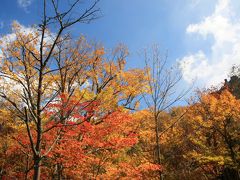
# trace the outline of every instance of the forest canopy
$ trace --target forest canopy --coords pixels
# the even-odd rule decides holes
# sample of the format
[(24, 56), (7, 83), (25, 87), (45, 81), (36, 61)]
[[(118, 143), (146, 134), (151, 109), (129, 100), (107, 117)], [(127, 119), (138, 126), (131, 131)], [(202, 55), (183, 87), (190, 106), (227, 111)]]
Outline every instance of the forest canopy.
[(234, 66), (229, 78), (222, 86), (204, 90), (200, 90), (184, 104), (176, 104), (192, 91), (191, 87), (182, 88), (182, 76), (178, 65), (169, 66), (167, 55), (163, 55), (157, 45), (143, 52), (145, 63), (145, 68), (131, 68), (127, 67), (129, 51), (122, 43), (110, 51), (99, 43), (94, 43), (82, 35), (76, 38), (71, 32), (71, 27), (78, 23), (89, 23), (101, 17), (98, 1), (93, 1), (83, 7), (80, 0), (73, 1), (64, 5), (64, 10), (59, 5), (60, 1), (54, 0), (50, 1), (44, 0), (41, 21), (27, 28), (15, 20), (12, 24), (11, 35), (2, 35), (0, 43), (0, 158), (0, 179), (158, 179), (240, 179), (240, 79), (238, 66)]

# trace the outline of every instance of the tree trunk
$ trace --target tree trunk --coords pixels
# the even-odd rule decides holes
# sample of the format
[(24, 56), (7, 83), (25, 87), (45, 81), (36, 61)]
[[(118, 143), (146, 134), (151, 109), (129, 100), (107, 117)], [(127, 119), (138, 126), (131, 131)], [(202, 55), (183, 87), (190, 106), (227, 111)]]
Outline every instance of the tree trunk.
[(33, 180), (40, 180), (41, 166), (41, 158), (39, 156), (35, 156), (34, 159), (34, 173)]
[(58, 180), (62, 180), (62, 168), (61, 164), (57, 164), (57, 178)]
[[(158, 165), (161, 165), (161, 156), (160, 158), (161, 154), (160, 150), (159, 135), (158, 118), (157, 116), (153, 117), (155, 118), (155, 134), (156, 142), (157, 160)], [(159, 175), (159, 179), (161, 180), (163, 179), (161, 170), (158, 171)]]

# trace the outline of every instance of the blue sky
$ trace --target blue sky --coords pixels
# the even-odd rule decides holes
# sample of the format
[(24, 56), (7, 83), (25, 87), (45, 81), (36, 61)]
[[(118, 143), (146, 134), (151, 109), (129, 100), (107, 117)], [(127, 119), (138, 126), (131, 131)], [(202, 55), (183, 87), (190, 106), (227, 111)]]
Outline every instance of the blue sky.
[[(155, 43), (159, 44), (163, 52), (168, 49), (169, 59), (168, 59), (170, 65), (177, 61), (180, 62), (184, 79), (186, 84), (191, 84), (192, 80), (196, 80), (196, 85), (200, 87), (220, 84), (227, 75), (232, 64), (238, 63), (240, 58), (240, 54), (237, 49), (240, 47), (240, 23), (239, 19), (240, 5), (240, 0), (101, 0), (99, 4), (103, 16), (90, 24), (81, 24), (74, 26), (71, 30), (75, 37), (82, 34), (88, 38), (102, 43), (108, 48), (112, 48), (121, 43), (125, 44), (129, 49), (130, 55), (128, 63), (128, 67), (143, 67), (143, 60), (139, 57), (138, 52), (142, 49), (150, 46)], [(0, 8), (0, 35), (4, 35), (10, 32), (12, 20), (16, 20), (21, 24), (27, 27), (35, 23), (39, 22), (41, 14), (41, 8), (39, 8), (40, 0), (2, 0)]]

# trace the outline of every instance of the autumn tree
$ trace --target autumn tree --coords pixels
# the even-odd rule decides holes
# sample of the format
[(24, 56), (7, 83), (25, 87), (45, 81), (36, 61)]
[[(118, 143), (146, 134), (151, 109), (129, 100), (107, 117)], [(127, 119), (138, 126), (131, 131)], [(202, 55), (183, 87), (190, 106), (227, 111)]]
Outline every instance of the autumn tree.
[(203, 169), (206, 175), (216, 177), (221, 176), (225, 179), (239, 178), (239, 132), (239, 101), (227, 90), (221, 91), (223, 92), (202, 93), (200, 97), (200, 102), (195, 104), (191, 108), (190, 106), (191, 112), (188, 117), (194, 119), (194, 125), (193, 123), (194, 131), (191, 140), (194, 145), (194, 147), (191, 152), (189, 152), (188, 156), (194, 159), (197, 166)]
[[(68, 28), (77, 23), (87, 23), (98, 17), (99, 9), (96, 8), (98, 1), (89, 2), (89, 8), (87, 8), (82, 12), (78, 10), (80, 4), (79, 0), (73, 2), (67, 6), (68, 8), (61, 11), (59, 7), (59, 2), (54, 0), (50, 1), (43, 0), (43, 6), (42, 21), (36, 26), (30, 29), (31, 32), (24, 32), (19, 24), (14, 23), (13, 28), (14, 40), (10, 40), (6, 38), (1, 42), (2, 52), (1, 59), (3, 63), (1, 67), (1, 74), (3, 85), (1, 88), (1, 97), (9, 103), (13, 107), (12, 110), (16, 112), (18, 117), (25, 125), (29, 141), (31, 142), (31, 149), (34, 161), (34, 179), (40, 179), (41, 170), (41, 163), (44, 156), (42, 153), (42, 139), (44, 131), (43, 126), (43, 114), (44, 108), (61, 92), (58, 90), (52, 91), (49, 89), (53, 88), (53, 78), (48, 78), (53, 71), (60, 71), (59, 67), (55, 70), (55, 67), (53, 61), (58, 45), (68, 37), (65, 32)], [(7, 91), (5, 85), (9, 85), (13, 87), (11, 91)], [(48, 10), (47, 2), (51, 7), (51, 14)], [(36, 132), (36, 137), (33, 137), (34, 132)]]
[[(126, 166), (123, 165), (126, 160), (122, 159), (124, 152), (138, 142), (137, 134), (133, 133), (133, 129), (130, 125), (135, 123), (132, 115), (128, 112), (120, 109), (103, 116), (97, 116), (98, 107), (94, 103), (89, 106), (84, 108), (84, 111), (90, 113), (94, 112), (96, 118), (88, 121), (89, 117), (81, 113), (86, 103), (78, 103), (77, 106), (72, 102), (78, 101), (77, 100), (71, 100), (71, 103), (67, 106), (75, 106), (74, 112), (72, 113), (70, 118), (65, 124), (59, 123), (57, 124), (53, 121), (49, 121), (44, 127), (52, 129), (43, 135), (42, 144), (42, 152), (47, 153), (42, 162), (42, 178), (55, 178), (59, 179), (64, 178), (88, 178), (86, 179), (102, 177), (108, 178), (113, 177), (118, 170), (118, 166), (122, 166), (122, 169)], [(24, 157), (24, 152), (28, 152), (30, 148), (30, 142), (24, 139), (26, 135), (26, 131), (20, 131), (15, 137), (15, 139), (22, 143), (12, 146), (11, 154), (14, 155), (20, 154), (20, 157)], [(21, 178), (24, 177), (24, 171), (21, 171), (20, 167), (24, 168), (24, 164), (17, 165), (15, 163), (9, 166), (13, 168), (5, 177), (9, 178), (11, 173), (17, 177)], [(63, 107), (59, 104), (54, 103), (46, 109), (45, 114), (48, 118), (53, 118), (58, 121), (59, 117), (54, 115), (56, 110)], [(52, 144), (58, 137), (57, 145), (49, 152), (49, 147), (52, 147)], [(135, 168), (131, 164), (127, 167)], [(22, 152), (15, 151), (20, 148)], [(123, 178), (124, 174), (118, 176)], [(28, 166), (32, 165), (31, 160)], [(139, 177), (139, 173), (134, 176)], [(17, 167), (20, 170), (13, 169)], [(130, 176), (134, 174), (126, 174)], [(29, 176), (32, 174), (29, 171)], [(56, 128), (50, 128), (54, 126)]]
[[(27, 178), (31, 176), (36, 180), (50, 172), (46, 169), (56, 168), (52, 176), (63, 177), (70, 173), (65, 169), (62, 175), (62, 170), (69, 166), (64, 163), (71, 163), (74, 157), (83, 147), (75, 146), (71, 147), (71, 145), (94, 146), (98, 149), (97, 144), (104, 140), (98, 139), (99, 142), (94, 141), (95, 145), (82, 144), (77, 137), (77, 131), (86, 124), (92, 122), (92, 129), (97, 129), (93, 132), (88, 128), (91, 139), (97, 137), (95, 133), (106, 132), (105, 120), (104, 116), (109, 116), (117, 111), (127, 109), (133, 110), (137, 107), (139, 94), (144, 90), (141, 88), (146, 86), (146, 80), (145, 71), (138, 69), (125, 70), (125, 59), (128, 54), (127, 49), (121, 45), (115, 49), (107, 56), (104, 48), (99, 45), (93, 45), (87, 42), (85, 38), (81, 37), (77, 40), (73, 40), (69, 34), (64, 32), (71, 26), (77, 23), (87, 23), (96, 18), (99, 11), (96, 7), (98, 1), (95, 1), (88, 9), (78, 16), (73, 17), (75, 10), (79, 5), (80, 1), (74, 1), (66, 11), (60, 12), (58, 1), (51, 1), (51, 5), (53, 14), (48, 14), (46, 3), (48, 2), (44, 0), (43, 11), (43, 19), (41, 25), (27, 28), (14, 21), (13, 25), (12, 39), (7, 36), (3, 36), (1, 44), (1, 89), (0, 93), (6, 112), (2, 109), (4, 114), (8, 114), (10, 125), (5, 122), (4, 129), (13, 125), (16, 127), (14, 133), (11, 133), (11, 128), (7, 134), (16, 145), (9, 146), (1, 155), (7, 158), (1, 166), (1, 171), (6, 172), (11, 169), (6, 177), (23, 177)], [(66, 159), (62, 162), (55, 153), (59, 148), (63, 148), (68, 145), (68, 151), (63, 151), (59, 154)], [(119, 124), (112, 124), (111, 129), (118, 127), (121, 131), (120, 124), (124, 124), (124, 118), (117, 119), (111, 118), (114, 120), (118, 120)], [(74, 136), (73, 143), (67, 144), (62, 142), (65, 136), (69, 138), (72, 134)], [(50, 154), (54, 154), (50, 159), (55, 158), (56, 163), (50, 163), (49, 158)], [(119, 130), (117, 136), (120, 137), (127, 134), (122, 130), (122, 135)], [(93, 177), (97, 176), (95, 170)], [(76, 123), (69, 124), (72, 120)], [(10, 164), (5, 165), (10, 162), (15, 162)], [(78, 173), (81, 174), (78, 168)]]

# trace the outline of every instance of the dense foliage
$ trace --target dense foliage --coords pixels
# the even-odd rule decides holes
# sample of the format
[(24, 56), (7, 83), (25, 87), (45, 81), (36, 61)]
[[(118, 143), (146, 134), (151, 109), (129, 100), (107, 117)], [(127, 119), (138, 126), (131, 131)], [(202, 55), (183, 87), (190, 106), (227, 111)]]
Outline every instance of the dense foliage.
[(54, 14), (47, 15), (44, 9), (42, 24), (27, 29), (17, 22), (13, 23), (11, 36), (2, 36), (0, 43), (0, 171), (0, 179), (139, 179), (240, 179), (240, 98), (239, 91), (240, 81), (239, 74), (232, 75), (230, 81), (226, 81), (224, 86), (218, 90), (210, 90), (199, 92), (195, 99), (186, 106), (172, 106), (184, 96), (185, 92), (175, 95), (177, 84), (181, 83), (181, 74), (175, 74), (174, 68), (165, 69), (166, 61), (161, 61), (158, 51), (154, 51), (150, 59), (146, 52), (146, 68), (140, 69), (126, 69), (126, 63), (128, 52), (127, 48), (121, 45), (111, 51), (107, 50), (101, 45), (89, 42), (82, 36), (74, 40), (69, 33), (64, 33), (67, 28), (78, 22), (88, 22), (95, 18), (97, 1), (78, 17), (74, 17), (72, 10), (79, 1), (74, 4), (64, 13), (60, 13), (58, 7), (52, 0)]

